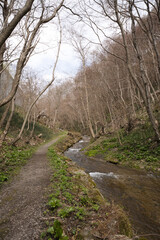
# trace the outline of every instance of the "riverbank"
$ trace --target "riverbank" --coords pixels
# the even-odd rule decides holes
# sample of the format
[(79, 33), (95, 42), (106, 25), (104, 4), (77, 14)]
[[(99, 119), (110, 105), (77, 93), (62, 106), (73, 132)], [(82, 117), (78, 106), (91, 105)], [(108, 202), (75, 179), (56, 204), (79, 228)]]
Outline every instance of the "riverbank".
[(111, 163), (118, 164), (129, 167), (139, 169), (144, 169), (148, 171), (152, 171), (160, 173), (160, 144), (155, 141), (154, 138), (152, 129), (147, 124), (145, 125), (137, 127), (130, 132), (122, 131), (117, 135), (117, 133), (111, 133), (100, 137), (91, 143), (85, 150), (85, 154), (90, 157), (93, 157), (104, 160)]
[(134, 231), (137, 235), (150, 240), (160, 240), (160, 226), (159, 222), (160, 210), (159, 206), (160, 198), (159, 190), (160, 188), (160, 183), (159, 178), (156, 174), (144, 171), (144, 170), (130, 168), (107, 162), (101, 159), (86, 156), (82, 150), (89, 144), (89, 137), (83, 137), (83, 139), (74, 145), (69, 149), (65, 152), (65, 156), (69, 158), (79, 166), (85, 170), (85, 172), (90, 174), (103, 196), (112, 203), (113, 201), (124, 209), (132, 224)]
[(76, 164), (61, 154), (63, 152), (68, 148), (68, 139), (69, 137), (70, 146), (77, 141), (82, 136), (73, 134), (69, 134), (67, 137), (63, 137), (55, 144), (50, 148), (48, 156), (50, 160), (53, 171), (53, 174), (51, 180), (50, 192), (46, 210), (45, 211), (45, 216), (43, 219), (45, 223), (45, 229), (41, 236), (42, 239), (87, 239), (85, 240), (94, 239), (113, 239), (117, 240), (121, 239), (125, 240), (132, 236), (132, 230), (128, 219), (122, 209), (116, 205), (107, 202), (96, 187), (95, 184), (89, 175), (84, 172), (84, 170), (76, 166)]

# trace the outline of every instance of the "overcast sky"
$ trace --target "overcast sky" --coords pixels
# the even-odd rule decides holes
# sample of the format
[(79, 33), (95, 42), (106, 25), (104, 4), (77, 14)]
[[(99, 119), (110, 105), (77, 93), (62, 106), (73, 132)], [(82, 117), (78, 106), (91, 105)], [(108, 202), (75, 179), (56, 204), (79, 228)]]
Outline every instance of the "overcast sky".
[[(96, 42), (98, 40), (92, 30), (80, 22), (77, 21), (77, 16), (72, 19), (65, 18), (65, 15), (62, 15), (61, 19), (62, 29), (63, 34), (60, 54), (59, 59), (56, 70), (56, 78), (61, 80), (65, 80), (67, 78), (73, 78), (77, 72), (81, 65), (81, 62), (71, 43), (71, 41), (67, 40), (69, 35), (69, 29), (71, 29), (73, 24), (76, 30), (86, 37)], [(36, 49), (36, 54), (31, 57), (28, 64), (32, 69), (40, 75), (43, 79), (48, 81), (51, 80), (52, 75), (52, 71), (55, 60), (57, 49), (59, 37), (59, 31), (57, 27), (57, 23), (54, 24), (50, 23), (41, 31), (40, 42)], [(97, 45), (90, 46), (91, 51), (97, 49)], [(74, 22), (77, 22), (75, 25)]]
[[(43, 78), (43, 79), (48, 81), (51, 80), (52, 75), (52, 71), (56, 56), (59, 36), (59, 31), (53, 25), (49, 25), (48, 27), (44, 29), (41, 35), (41, 39), (39, 45), (36, 50), (36, 54), (33, 55), (30, 59), (28, 65)], [(80, 62), (76, 55), (72, 46), (68, 43), (64, 42), (64, 38), (63, 37), (62, 41), (60, 53), (58, 62), (56, 70), (56, 78), (61, 79), (69, 78), (75, 76), (76, 73), (80, 65)]]
[[(57, 66), (56, 71), (56, 78), (60, 79), (71, 78), (69, 77), (74, 77), (80, 65), (80, 62), (75, 53), (73, 49), (69, 44), (64, 44), (64, 42), (61, 46), (61, 49)], [(58, 49), (54, 47), (52, 48), (47, 50), (42, 53), (37, 54), (32, 57), (31, 58), (29, 62), (29, 66), (41, 76), (46, 80), (51, 80), (52, 75), (52, 71), (55, 60), (57, 50)]]

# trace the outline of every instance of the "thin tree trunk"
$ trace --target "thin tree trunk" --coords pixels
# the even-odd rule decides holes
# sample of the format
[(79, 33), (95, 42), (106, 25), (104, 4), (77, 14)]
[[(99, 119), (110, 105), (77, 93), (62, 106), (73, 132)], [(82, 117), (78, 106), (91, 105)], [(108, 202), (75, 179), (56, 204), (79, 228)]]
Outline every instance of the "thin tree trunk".
[(0, 49), (0, 79), (3, 71), (4, 65), (4, 55), (6, 48), (5, 42)]
[(53, 121), (53, 125), (54, 127), (56, 122), (58, 111), (58, 109), (56, 107), (55, 112)]
[(0, 130), (2, 128), (7, 115), (11, 104), (11, 103), (10, 101), (7, 105), (5, 110), (0, 121)]
[(84, 57), (84, 55), (82, 60), (83, 62), (84, 79), (85, 94), (86, 100), (86, 105), (87, 119), (90, 132), (92, 137), (95, 138), (95, 134), (93, 128), (91, 120), (90, 112), (89, 101), (88, 90), (87, 83), (86, 70), (86, 66)]
[(111, 120), (111, 124), (113, 128), (115, 127), (114, 123), (113, 116), (111, 109), (111, 106), (108, 102), (107, 100), (107, 106)]
[(33, 124), (30, 136), (29, 140), (33, 137), (34, 129), (35, 129), (36, 117), (35, 113), (34, 112), (34, 117)]
[(0, 146), (2, 146), (2, 144), (4, 141), (8, 133), (9, 127), (10, 129), (10, 124), (13, 116), (15, 105), (15, 96), (12, 100), (11, 112), (10, 113), (7, 123), (5, 127), (5, 131), (4, 129), (2, 136), (1, 134), (1, 142)]
[(124, 107), (126, 110), (126, 105), (125, 101), (123, 97), (122, 87), (121, 86), (120, 79), (119, 68), (118, 64), (116, 64), (117, 72), (118, 86), (119, 84), (120, 96)]
[(134, 97), (132, 96), (134, 96), (131, 84), (131, 80), (130, 82), (129, 77), (127, 74), (127, 76), (129, 87), (129, 94), (131, 98), (132, 110), (134, 117), (136, 116), (135, 106), (134, 103), (135, 105), (134, 101)]
[(29, 114), (28, 120), (27, 131), (30, 129), (30, 118), (31, 116)]
[(149, 41), (149, 45), (152, 57), (153, 61), (154, 70), (155, 74), (155, 78), (157, 86), (157, 90), (158, 89), (160, 88), (160, 75), (158, 69), (156, 65), (156, 62), (152, 47), (151, 43)]

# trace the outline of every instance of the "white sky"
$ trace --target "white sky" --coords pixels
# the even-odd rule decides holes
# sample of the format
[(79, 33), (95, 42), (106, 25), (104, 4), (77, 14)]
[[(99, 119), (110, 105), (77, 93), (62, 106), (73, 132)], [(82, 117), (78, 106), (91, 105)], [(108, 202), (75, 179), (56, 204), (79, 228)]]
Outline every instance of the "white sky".
[[(55, 75), (57, 79), (64, 80), (67, 78), (73, 78), (81, 65), (81, 61), (78, 57), (78, 54), (74, 51), (73, 47), (67, 39), (69, 34), (69, 30), (73, 24), (76, 31), (80, 31), (81, 34), (95, 42), (98, 40), (95, 35), (91, 29), (87, 27), (83, 28), (83, 32), (81, 32), (82, 27), (82, 23), (78, 23), (74, 24), (77, 20), (79, 20), (77, 16), (71, 17), (75, 19), (68, 19), (64, 14), (61, 18), (62, 30), (63, 34), (60, 54), (59, 59), (57, 66)], [(47, 81), (51, 80), (52, 75), (52, 71), (56, 56), (59, 36), (59, 32), (57, 28), (56, 23), (54, 24), (48, 23), (42, 30), (40, 37), (40, 42), (37, 48), (36, 47), (36, 52), (41, 52), (31, 57), (28, 63), (29, 67), (30, 67), (42, 77), (42, 79), (47, 80)], [(92, 45), (91, 50), (97, 49), (97, 45)]]
[[(41, 38), (41, 42), (38, 47), (36, 51), (37, 52), (42, 52), (32, 56), (29, 61), (28, 65), (41, 76), (42, 76), (43, 79), (48, 81), (51, 80), (52, 75), (52, 71), (56, 56), (57, 52), (58, 41), (59, 35), (59, 31), (52, 26), (54, 25), (49, 25), (48, 27), (43, 30), (43, 33)], [(66, 43), (65, 44), (62, 38), (62, 41), (60, 53), (58, 63), (56, 69), (56, 78), (61, 79), (69, 78), (74, 76), (76, 73), (80, 65), (80, 61), (79, 60), (76, 56), (74, 51), (71, 45)]]

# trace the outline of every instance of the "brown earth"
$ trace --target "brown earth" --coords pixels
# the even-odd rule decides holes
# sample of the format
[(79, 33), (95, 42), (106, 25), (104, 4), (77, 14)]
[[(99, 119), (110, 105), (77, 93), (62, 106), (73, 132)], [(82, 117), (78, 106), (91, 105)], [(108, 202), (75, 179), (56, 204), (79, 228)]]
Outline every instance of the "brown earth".
[(7, 184), (3, 186), (0, 192), (0, 240), (33, 240), (40, 239), (40, 234), (42, 230), (43, 226), (41, 219), (43, 215), (43, 209), (45, 206), (45, 193), (50, 182), (51, 170), (46, 154), (49, 146), (56, 142), (58, 140), (58, 136), (56, 139), (40, 147), (39, 149), (28, 162), (21, 170), (19, 174), (15, 177), (12, 182)]

